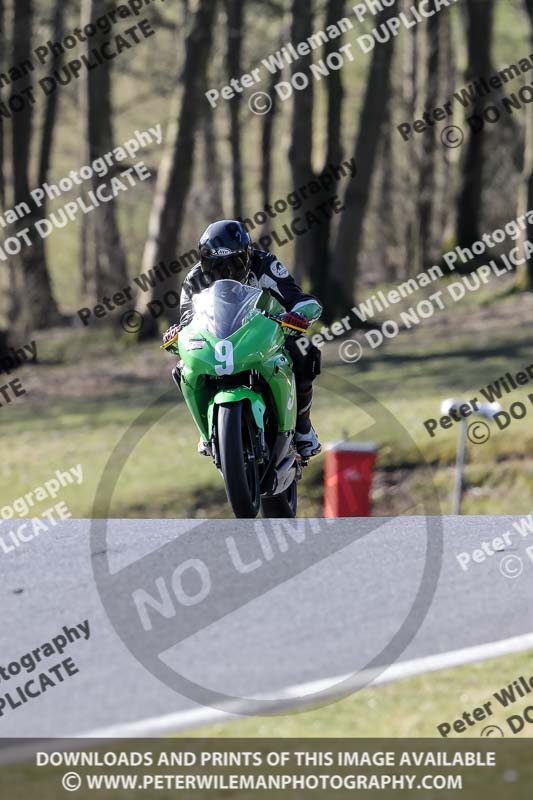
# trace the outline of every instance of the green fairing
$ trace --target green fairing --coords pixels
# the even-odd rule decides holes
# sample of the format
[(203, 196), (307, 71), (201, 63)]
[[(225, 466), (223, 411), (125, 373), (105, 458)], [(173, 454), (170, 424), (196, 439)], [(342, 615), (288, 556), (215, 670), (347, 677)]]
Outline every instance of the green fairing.
[(249, 400), (250, 402), (255, 422), (260, 431), (264, 431), (265, 427), (264, 422), (264, 416), (266, 412), (266, 406), (262, 398), (256, 393), (251, 390), (244, 387), (225, 390), (218, 392), (213, 400), (209, 403), (208, 414), (208, 429), (211, 437), (213, 432), (214, 410), (216, 406), (229, 403), (236, 403), (242, 400)]
[[(297, 410), (295, 381), (292, 368), (292, 361), (284, 346), (285, 336), (281, 325), (258, 312), (258, 308), (274, 316), (282, 314), (284, 309), (269, 293), (262, 293), (250, 311), (248, 320), (226, 339), (217, 338), (201, 324), (202, 320), (196, 317), (181, 333), (179, 339), (179, 348), (181, 359), (181, 385), (184, 398), (202, 437), (206, 442), (212, 439), (215, 406), (249, 400), (258, 429), (264, 430), (265, 403), (261, 395), (245, 385), (228, 388), (222, 387), (214, 393), (207, 385), (206, 377), (236, 376), (240, 373), (256, 371), (265, 379), (271, 389), (279, 433), (295, 430)], [(231, 352), (231, 363), (224, 356)]]

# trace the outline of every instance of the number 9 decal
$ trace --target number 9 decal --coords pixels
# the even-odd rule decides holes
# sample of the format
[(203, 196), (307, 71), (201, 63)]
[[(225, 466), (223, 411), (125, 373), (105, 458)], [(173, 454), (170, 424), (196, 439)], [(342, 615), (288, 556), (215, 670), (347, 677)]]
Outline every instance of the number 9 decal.
[(220, 376), (233, 374), (234, 370), (234, 354), (232, 342), (224, 340), (218, 342), (215, 347), (215, 354), (216, 360), (220, 363), (215, 366), (216, 373)]

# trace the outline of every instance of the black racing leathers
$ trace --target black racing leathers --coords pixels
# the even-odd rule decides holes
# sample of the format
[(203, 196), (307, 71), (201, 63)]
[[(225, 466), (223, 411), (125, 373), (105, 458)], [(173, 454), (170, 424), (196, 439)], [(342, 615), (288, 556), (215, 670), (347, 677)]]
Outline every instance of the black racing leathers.
[[(312, 322), (317, 320), (323, 311), (319, 302), (312, 296), (303, 292), (284, 265), (271, 253), (254, 248), (250, 274), (246, 284), (254, 287), (269, 290), (287, 311), (293, 311), (300, 314)], [(199, 262), (186, 277), (182, 287), (180, 310), (180, 321), (182, 325), (186, 325), (190, 322), (193, 312), (193, 296), (210, 287), (210, 281), (204, 276)]]

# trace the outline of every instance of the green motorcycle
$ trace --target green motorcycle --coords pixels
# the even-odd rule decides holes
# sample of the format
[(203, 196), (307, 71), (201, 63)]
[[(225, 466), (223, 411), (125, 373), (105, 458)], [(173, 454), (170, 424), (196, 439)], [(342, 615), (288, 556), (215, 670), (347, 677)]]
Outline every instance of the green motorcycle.
[(177, 337), (164, 345), (163, 349), (177, 346), (180, 360), (173, 374), (203, 440), (209, 444), (214, 463), (223, 476), (228, 499), (236, 518), (256, 518), (260, 510), (264, 517), (295, 517), (297, 510), (297, 490), (303, 467), (308, 463), (298, 455), (294, 440), (297, 413), (296, 386), (291, 357), (284, 347), (289, 326), (277, 319), (285, 310), (270, 293), (229, 280), (220, 280), (194, 298), (194, 317)]

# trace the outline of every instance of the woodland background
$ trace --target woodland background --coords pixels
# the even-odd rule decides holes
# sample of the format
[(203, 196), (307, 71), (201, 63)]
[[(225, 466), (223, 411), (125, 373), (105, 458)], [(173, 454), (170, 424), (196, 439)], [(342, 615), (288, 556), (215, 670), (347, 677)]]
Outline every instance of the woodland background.
[[(105, 153), (130, 136), (134, 128), (160, 121), (165, 131), (165, 153), (154, 152), (151, 165), (158, 183), (101, 207), (93, 214), (27, 249), (1, 269), (7, 274), (5, 330), (11, 346), (29, 331), (56, 325), (82, 304), (93, 305), (128, 284), (128, 278), (194, 247), (202, 230), (214, 218), (248, 216), (294, 188), (305, 185), (329, 165), (355, 156), (358, 179), (341, 188), (347, 212), (284, 248), (283, 256), (301, 281), (326, 300), (328, 317), (338, 310), (339, 289), (346, 307), (366, 283), (405, 278), (439, 261), (442, 252), (453, 245), (467, 246), (523, 209), (533, 186), (531, 144), (527, 135), (528, 108), (472, 135), (458, 153), (444, 148), (438, 135), (450, 120), (404, 142), (395, 127), (450, 98), (457, 89), (531, 52), (532, 0), (465, 0), (364, 55), (355, 44), (356, 61), (282, 103), (279, 98), (266, 118), (251, 115), (246, 92), (212, 110), (202, 94), (245, 72), (288, 42), (298, 43), (346, 15), (356, 21), (347, 2), (208, 0), (148, 5), (140, 17), (150, 19), (158, 36), (88, 73), (44, 99), (37, 91), (39, 103), (0, 121), (0, 201), (5, 209), (27, 200), (29, 190)], [(109, 12), (116, 4), (108, 0), (58, 1), (20, 0), (15, 4), (0, 2), (0, 72), (23, 62), (29, 51), (50, 38), (56, 42), (81, 23)], [(308, 71), (309, 64), (337, 50), (345, 42), (414, 3), (400, 1), (349, 35), (294, 63), (292, 71)], [(17, 94), (42, 76), (33, 72), (2, 92)], [(467, 114), (478, 114), (499, 95), (496, 91), (487, 98), (478, 98)], [(533, 264), (516, 278), (521, 288), (533, 289)], [(74, 57), (70, 51), (48, 62), (51, 74)], [(274, 83), (287, 78), (287, 74), (274, 76)], [(156, 335), (154, 324), (144, 333)]]
[[(248, 110), (248, 95), (212, 110), (202, 93), (250, 70), (284, 43), (301, 41), (352, 10), (343, 0), (170, 0), (148, 6), (144, 14), (158, 34), (112, 62), (10, 120), (0, 117), (0, 205), (9, 209), (44, 180), (55, 181), (143, 129), (162, 123), (166, 146), (142, 154), (154, 178), (5, 263), (0, 261), (0, 352), (35, 340), (37, 361), (0, 380), (20, 379), (27, 394), (0, 409), (0, 508), (41, 485), (58, 471), (82, 464), (84, 484), (63, 490), (60, 497), (74, 517), (230, 517), (221, 480), (209, 460), (196, 457), (197, 432), (170, 381), (171, 361), (159, 351), (159, 335), (167, 320), (146, 321), (141, 337), (123, 332), (116, 314), (84, 329), (75, 312), (130, 284), (138, 274), (193, 248), (206, 225), (216, 217), (249, 216), (318, 175), (327, 163), (356, 157), (358, 179), (339, 188), (347, 211), (277, 252), (306, 288), (314, 290), (326, 303), (326, 319), (440, 260), (443, 253), (458, 244), (465, 246), (533, 207), (533, 104), (472, 137), (460, 113), (406, 144), (395, 127), (443, 104), (464, 85), (533, 53), (533, 0), (463, 0), (364, 56), (354, 39), (384, 20), (372, 18), (347, 35), (356, 60), (260, 118)], [(376, 404), (391, 413), (374, 428), (379, 454), (373, 489), (374, 515), (450, 514), (457, 435), (456, 428), (429, 439), (422, 420), (437, 416), (444, 397), (474, 397), (482, 386), (532, 363), (533, 269), (531, 263), (518, 272), (496, 280), (446, 311), (349, 366), (339, 357), (339, 342), (324, 347), (324, 372), (363, 389), (374, 402), (361, 410), (317, 380), (313, 419), (323, 441), (364, 437)], [(368, 689), (347, 700), (302, 714), (247, 720), (207, 733), (240, 736), (434, 736), (436, 722), (483, 703), (492, 691), (531, 669), (529, 653)], [(533, 483), (533, 428), (530, 415), (480, 446), (468, 444), (463, 514), (530, 514)], [(0, 0), (0, 73), (21, 60), (30, 49), (114, 8), (111, 0)], [(301, 485), (300, 516), (321, 516), (323, 501), (323, 459), (313, 459)], [(447, 150), (440, 141), (441, 128), (452, 123), (465, 128), (464, 146)], [(141, 312), (169, 283), (134, 301)], [(528, 73), (501, 91), (501, 97), (532, 80)], [(408, 8), (418, 0), (399, 0), (389, 13)], [(514, 591), (504, 576), (493, 591)], [(481, 97), (470, 113), (480, 114), (486, 102)], [(2, 555), (10, 571), (17, 555)], [(293, 67), (306, 72), (309, 65), (304, 58)], [(2, 522), (0, 536), (9, 534), (10, 522)], [(480, 518), (471, 529), (484, 531)], [(402, 305), (386, 312), (395, 318)]]
[[(38, 360), (20, 371), (28, 395), (19, 403), (0, 409), (0, 420), (6, 455), (0, 470), (6, 500), (81, 452), (90, 477), (72, 503), (78, 515), (90, 515), (96, 486), (110, 452), (140, 412), (158, 397), (169, 415), (142, 438), (117, 491), (113, 513), (191, 516), (227, 515), (222, 488), (210, 465), (194, 461), (184, 477), (178, 465), (195, 450), (193, 425), (169, 387), (169, 363), (157, 350), (160, 331), (177, 317), (175, 309), (156, 320), (147, 314), (141, 335), (125, 334), (116, 313), (84, 329), (75, 313), (132, 284), (133, 277), (194, 248), (205, 226), (216, 218), (248, 216), (320, 175), (327, 165), (355, 157), (358, 177), (337, 187), (346, 211), (276, 251), (304, 286), (324, 300), (326, 322), (376, 291), (441, 262), (442, 253), (457, 245), (466, 246), (533, 206), (533, 104), (474, 135), (459, 112), (423, 135), (404, 142), (396, 127), (447, 101), (466, 84), (533, 53), (533, 0), (464, 0), (364, 55), (354, 40), (417, 0), (404, 0), (360, 25), (345, 0), (179, 0), (148, 5), (140, 17), (116, 26), (111, 36), (142, 18), (149, 19), (157, 35), (65, 87), (9, 119), (0, 117), (0, 203), (4, 210), (28, 199), (29, 191), (45, 181), (54, 182), (142, 130), (161, 123), (165, 144), (142, 154), (154, 178), (6, 261), (1, 263), (0, 352), (36, 340)], [(403, 513), (397, 494), (428, 501), (425, 465), (429, 463), (446, 511), (453, 478), (455, 430), (429, 441), (421, 420), (437, 415), (441, 398), (474, 391), (512, 368), (531, 363), (530, 323), (533, 298), (533, 265), (531, 261), (516, 273), (495, 281), (451, 311), (404, 335), (351, 368), (339, 359), (338, 344), (324, 349), (324, 364), (386, 403), (414, 440), (406, 449), (385, 426), (374, 497), (377, 513)], [(212, 110), (203, 93), (249, 71), (287, 42), (297, 43), (346, 15), (356, 23), (354, 30), (293, 64), (292, 71), (308, 71), (310, 64), (351, 41), (355, 60), (261, 117), (250, 113), (247, 93)], [(464, 508), (469, 512), (526, 511), (531, 479), (531, 422), (527, 420), (471, 453)], [(116, 8), (114, 0), (0, 0), (0, 73), (23, 60), (32, 49)], [(353, 412), (318, 392), (314, 415), (323, 440), (357, 435)], [(321, 514), (322, 461), (318, 459), (308, 478), (301, 512)], [(180, 284), (183, 274), (138, 296), (132, 305), (144, 314), (147, 304)], [(467, 109), (470, 117), (530, 80), (527, 74)], [(444, 148), (439, 135), (449, 123), (464, 127), (465, 143), (458, 149)], [(2, 99), (47, 75), (46, 69), (2, 90)], [(276, 229), (300, 212), (289, 211), (275, 222)], [(60, 56), (46, 66), (53, 72), (65, 65)], [(65, 56), (65, 62), (83, 52), (82, 45)], [(274, 82), (290, 78), (289, 66)]]

